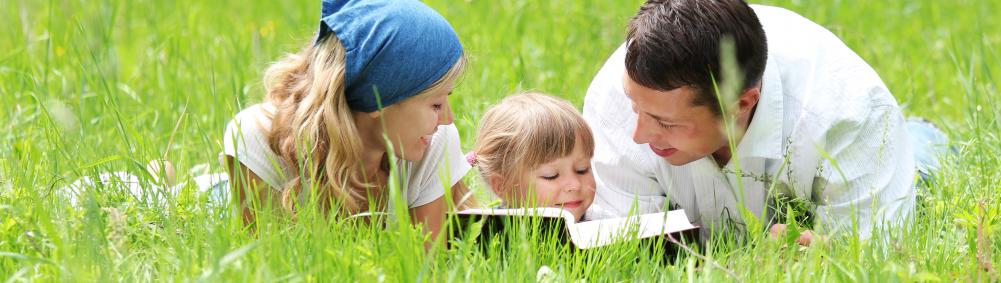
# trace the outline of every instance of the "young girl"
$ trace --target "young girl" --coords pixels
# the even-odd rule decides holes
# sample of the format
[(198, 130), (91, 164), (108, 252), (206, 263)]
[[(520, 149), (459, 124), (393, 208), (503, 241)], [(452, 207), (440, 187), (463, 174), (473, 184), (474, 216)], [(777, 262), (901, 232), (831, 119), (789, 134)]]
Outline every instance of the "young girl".
[(489, 109), (481, 121), (474, 150), (467, 155), (468, 161), (480, 172), (492, 191), (509, 207), (522, 207), (531, 206), (563, 208), (571, 212), (578, 220), (582, 220), (595, 195), (595, 183), (590, 167), (594, 146), (591, 130), (577, 110), (568, 102), (546, 95), (534, 93), (526, 93), (508, 97)]

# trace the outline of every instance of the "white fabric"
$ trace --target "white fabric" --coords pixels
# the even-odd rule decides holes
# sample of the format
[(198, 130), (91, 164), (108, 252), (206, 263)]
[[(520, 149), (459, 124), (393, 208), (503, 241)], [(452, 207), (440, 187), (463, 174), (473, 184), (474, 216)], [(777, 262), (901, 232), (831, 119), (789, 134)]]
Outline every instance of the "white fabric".
[[(80, 178), (58, 191), (61, 196), (68, 200), (71, 206), (79, 208), (79, 202), (87, 191), (100, 186), (110, 190), (121, 189), (140, 203), (160, 207), (164, 207), (170, 199), (176, 199), (182, 188), (188, 185), (184, 182), (168, 187), (156, 180), (156, 174), (150, 172), (150, 178), (142, 178), (125, 171), (117, 171), (115, 172), (107, 172), (99, 174), (96, 179), (86, 176)], [(216, 186), (228, 182), (228, 175), (224, 173), (211, 173), (197, 176), (192, 178), (199, 192), (211, 195), (218, 195)], [(218, 205), (224, 204), (225, 199), (214, 199), (210, 198), (209, 202), (217, 201)]]
[[(776, 194), (795, 197), (813, 204), (817, 230), (831, 234), (851, 232), (854, 219), (860, 237), (867, 238), (876, 224), (903, 224), (913, 212), (915, 197), (913, 185), (914, 161), (905, 130), (903, 117), (895, 100), (873, 69), (826, 29), (790, 11), (779, 8), (754, 5), (754, 9), (763, 25), (768, 41), (768, 58), (760, 100), (746, 135), (739, 141), (734, 159), (722, 169), (709, 157), (681, 166), (672, 166), (658, 157), (645, 145), (636, 145), (631, 138), (638, 117), (631, 110), (630, 100), (623, 94), (624, 45), (614, 52), (596, 76), (587, 92), (583, 114), (595, 133), (596, 149), (593, 164), (598, 188), (595, 202), (588, 215), (595, 218), (626, 215), (633, 209), (640, 213), (662, 211), (667, 202), (685, 210), (691, 220), (704, 227), (703, 232), (725, 228), (728, 223), (742, 228), (738, 195), (743, 195), (744, 207), (760, 219), (767, 220), (775, 212), (768, 208), (767, 188)], [(742, 193), (735, 172), (738, 161), (742, 170)]]
[[(407, 178), (403, 179), (408, 208), (420, 207), (443, 196), (445, 183), (450, 187), (459, 181), (470, 170), (470, 165), (465, 161), (461, 150), (458, 132), (454, 124), (439, 126), (422, 160), (418, 162), (410, 162), (400, 159), (397, 164), (400, 169), (407, 174)], [(227, 125), (224, 137), (224, 154), (233, 157), (268, 184), (275, 190), (279, 190), (294, 176), (287, 165), (271, 149), (268, 145), (266, 136), (271, 127), (271, 115), (275, 109), (272, 105), (264, 103), (251, 106), (237, 114), (235, 118)]]

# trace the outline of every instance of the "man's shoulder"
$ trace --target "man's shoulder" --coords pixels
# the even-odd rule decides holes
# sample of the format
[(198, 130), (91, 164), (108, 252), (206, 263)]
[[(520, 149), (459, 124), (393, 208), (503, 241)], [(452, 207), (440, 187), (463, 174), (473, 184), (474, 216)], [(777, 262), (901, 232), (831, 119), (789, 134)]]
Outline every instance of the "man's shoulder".
[(769, 84), (768, 80), (778, 80), (786, 114), (791, 118), (812, 124), (814, 129), (821, 130), (824, 126), (847, 121), (862, 122), (871, 111), (893, 111), (897, 106), (895, 99), (874, 69), (834, 34), (825, 28), (794, 12), (784, 8), (759, 5), (752, 5), (765, 30), (768, 41), (768, 58), (769, 62), (764, 80)]
[(751, 4), (750, 6), (755, 13), (759, 18), (759, 20), (764, 20), (761, 18), (765, 18), (770, 20), (779, 19), (794, 19), (807, 20), (801, 16), (797, 13), (782, 7), (772, 6), (757, 4)]
[(825, 29), (818, 24), (794, 11), (781, 7), (761, 5), (756, 4), (751, 6), (766, 32), (770, 29), (803, 30)]
[(583, 116), (594, 129), (601, 130), (614, 128), (619, 129), (621, 125), (628, 124), (633, 114), (630, 110), (630, 100), (625, 96), (622, 86), (622, 77), (625, 70), (624, 60), (625, 56), (625, 44), (623, 43), (612, 53), (595, 76), (587, 89), (583, 106)]

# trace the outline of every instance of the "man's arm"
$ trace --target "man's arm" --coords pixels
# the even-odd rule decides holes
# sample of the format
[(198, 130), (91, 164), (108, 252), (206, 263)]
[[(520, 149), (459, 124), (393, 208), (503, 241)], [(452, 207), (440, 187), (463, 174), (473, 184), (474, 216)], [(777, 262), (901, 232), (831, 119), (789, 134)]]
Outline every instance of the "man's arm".
[(593, 80), (587, 91), (585, 98), (583, 114), (594, 134), (595, 152), (592, 162), (596, 184), (596, 196), (591, 208), (588, 212), (588, 217), (593, 219), (622, 216), (629, 214), (634, 206), (638, 209), (633, 213), (655, 212), (662, 210), (667, 199), (664, 189), (652, 176), (658, 160), (651, 158), (649, 150), (644, 153), (644, 147), (634, 143), (631, 137), (636, 125), (636, 115), (632, 112), (629, 99), (625, 95), (622, 88), (622, 77), (624, 70), (625, 49), (623, 44), (609, 58)]
[(631, 146), (616, 139), (624, 139), (631, 144), (627, 136), (610, 136), (601, 129), (595, 131), (595, 155), (592, 161), (592, 168), (596, 183), (596, 193), (592, 208), (588, 213), (590, 218), (594, 219), (626, 216), (630, 214), (638, 214), (658, 212), (663, 210), (667, 197), (661, 185), (648, 174), (643, 174), (648, 170), (647, 166), (653, 166), (643, 161), (657, 161), (635, 156), (639, 152), (623, 150), (623, 146)]
[[(909, 222), (915, 206), (915, 191), (913, 186), (914, 170), (913, 154), (908, 142), (904, 119), (896, 106), (883, 105), (870, 108), (868, 118), (859, 125), (841, 133), (828, 133), (831, 139), (846, 138), (851, 139), (848, 143), (828, 142), (828, 152), (821, 152), (821, 156), (830, 158), (822, 159), (823, 170), (814, 183), (814, 195), (819, 197), (815, 213), (817, 228), (825, 234), (838, 234), (849, 233), (864, 239), (869, 238), (877, 227), (896, 229)], [(843, 144), (838, 148), (831, 145)]]

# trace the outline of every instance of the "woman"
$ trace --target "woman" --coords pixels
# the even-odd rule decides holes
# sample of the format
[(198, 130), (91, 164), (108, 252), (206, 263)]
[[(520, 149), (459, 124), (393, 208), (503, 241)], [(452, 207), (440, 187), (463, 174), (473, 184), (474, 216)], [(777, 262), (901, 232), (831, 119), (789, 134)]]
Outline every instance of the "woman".
[[(465, 191), (459, 181), (471, 167), (464, 160), (447, 98), (465, 62), (462, 48), (454, 31), (445, 19), (424, 4), (413, 0), (359, 0), (337, 1), (324, 0), (320, 29), (314, 42), (298, 53), (289, 55), (270, 67), (265, 76), (266, 96), (263, 103), (244, 109), (227, 125), (224, 150), (233, 186), (234, 198), (240, 205), (244, 221), (249, 224), (255, 220), (252, 203), (274, 201), (293, 217), (304, 209), (317, 209), (332, 215), (353, 215), (372, 208), (385, 209), (388, 205), (388, 188), (391, 154), (400, 160), (394, 166), (402, 171), (400, 188), (414, 222), (423, 224), (436, 237), (444, 217), (446, 205), (442, 197), (446, 186), (456, 191)], [(303, 207), (305, 200), (314, 197), (319, 207)]]

